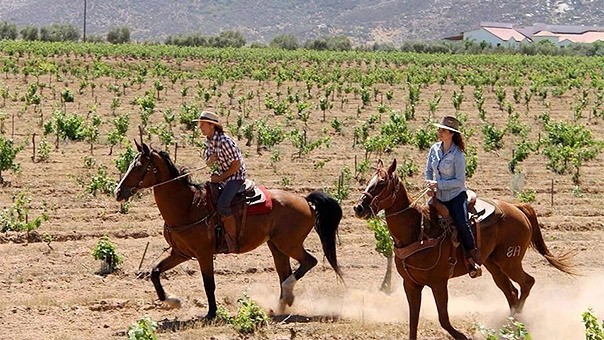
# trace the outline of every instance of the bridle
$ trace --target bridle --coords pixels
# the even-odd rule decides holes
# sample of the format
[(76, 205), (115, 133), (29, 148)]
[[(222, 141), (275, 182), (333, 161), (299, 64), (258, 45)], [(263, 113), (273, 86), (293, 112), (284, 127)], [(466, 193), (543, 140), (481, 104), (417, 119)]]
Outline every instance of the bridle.
[[(158, 170), (153, 161), (153, 157), (150, 153), (149, 156), (145, 156), (148, 160), (148, 162), (142, 175), (136, 186), (131, 188), (130, 190), (131, 194), (135, 194), (138, 190), (143, 189), (142, 185), (145, 178), (150, 170), (152, 170), (156, 179), (157, 179), (157, 176)], [(140, 159), (143, 155), (141, 151), (138, 156), (140, 162)]]
[[(390, 175), (386, 177), (386, 186), (377, 194), (375, 196), (367, 191), (362, 192), (361, 201), (365, 197), (369, 198), (370, 201), (368, 205), (373, 215), (376, 216), (378, 212), (382, 209), (386, 210), (394, 204), (401, 186), (401, 181), (399, 177), (395, 175)], [(388, 217), (400, 214), (414, 207), (419, 200), (427, 193), (428, 189), (425, 189), (420, 195), (408, 205), (400, 210), (386, 215), (385, 217)]]
[[(152, 170), (154, 174), (156, 181), (157, 179), (158, 169), (153, 160), (153, 155), (149, 153), (148, 159), (148, 163), (144, 172), (143, 173), (141, 178), (136, 187), (131, 188), (130, 190), (133, 195), (136, 192), (141, 189), (146, 189), (142, 187), (144, 179), (149, 171)], [(188, 176), (195, 171), (201, 170), (207, 167), (206, 165), (193, 169), (183, 174), (162, 182), (157, 183), (147, 188), (152, 189), (154, 188)], [(141, 153), (139, 153), (139, 157), (144, 155)], [(144, 157), (147, 158), (147, 156)]]

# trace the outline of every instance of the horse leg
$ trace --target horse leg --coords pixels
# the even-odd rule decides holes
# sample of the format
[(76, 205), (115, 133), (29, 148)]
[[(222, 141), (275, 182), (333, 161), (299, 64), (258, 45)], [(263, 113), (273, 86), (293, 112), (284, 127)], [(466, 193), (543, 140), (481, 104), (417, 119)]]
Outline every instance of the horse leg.
[(500, 266), (503, 272), (512, 280), (517, 283), (520, 287), (520, 296), (518, 301), (515, 307), (512, 311), (512, 314), (521, 313), (525, 302), (529, 295), (535, 280), (532, 276), (525, 272), (523, 268), (521, 263), (522, 257), (520, 256), (513, 259), (512, 262), (502, 264)]
[(216, 288), (214, 275), (213, 260), (213, 255), (211, 252), (209, 253), (199, 255), (198, 261), (202, 273), (202, 277), (207, 300), (208, 304), (208, 312), (204, 319), (212, 319), (216, 317), (217, 309), (217, 305), (215, 295), (215, 288)]
[(283, 313), (285, 308), (286, 304), (291, 306), (293, 302), (293, 285), (290, 290), (286, 292), (284, 288), (284, 282), (292, 273), (291, 265), (289, 256), (288, 256), (277, 248), (277, 247), (270, 239), (267, 244), (272, 254), (276, 270), (279, 277), (280, 286), (279, 309), (279, 313)]
[(161, 284), (160, 279), (160, 274), (164, 272), (173, 268), (183, 262), (189, 260), (189, 258), (178, 254), (172, 251), (170, 255), (166, 258), (162, 260), (159, 264), (152, 269), (151, 276), (151, 280), (153, 283), (157, 294), (160, 301), (164, 301), (172, 308), (180, 308), (181, 304), (180, 300), (176, 297), (170, 296), (166, 297), (166, 294)]
[(455, 339), (469, 339), (462, 333), (457, 330), (451, 325), (448, 313), (448, 294), (447, 281), (443, 281), (431, 286), (436, 304), (437, 308), (440, 325)]
[(295, 297), (293, 291), (296, 282), (300, 279), (311, 269), (318, 263), (317, 259), (305, 250), (302, 244), (300, 244), (295, 248), (287, 251), (279, 250), (288, 256), (296, 260), (300, 264), (293, 274), (288, 275), (281, 285), (285, 301), (289, 307), (292, 305)]
[(417, 335), (422, 296), (421, 293), (423, 289), (424, 285), (418, 285), (410, 280), (403, 279), (403, 284), (408, 303), (409, 309), (409, 340), (417, 340)]
[(518, 303), (518, 291), (513, 285), (509, 278), (504, 274), (496, 263), (492, 259), (488, 258), (484, 264), (487, 269), (491, 274), (496, 285), (502, 291), (506, 298), (511, 312), (512, 314)]

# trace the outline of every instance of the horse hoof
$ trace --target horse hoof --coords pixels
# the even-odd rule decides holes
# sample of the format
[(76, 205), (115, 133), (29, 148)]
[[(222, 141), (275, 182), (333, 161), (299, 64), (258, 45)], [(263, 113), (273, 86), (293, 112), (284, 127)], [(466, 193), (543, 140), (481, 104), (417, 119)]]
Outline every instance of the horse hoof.
[(166, 298), (165, 302), (170, 308), (175, 309), (180, 309), (182, 304), (181, 303), (180, 299), (176, 297), (171, 297), (171, 296)]

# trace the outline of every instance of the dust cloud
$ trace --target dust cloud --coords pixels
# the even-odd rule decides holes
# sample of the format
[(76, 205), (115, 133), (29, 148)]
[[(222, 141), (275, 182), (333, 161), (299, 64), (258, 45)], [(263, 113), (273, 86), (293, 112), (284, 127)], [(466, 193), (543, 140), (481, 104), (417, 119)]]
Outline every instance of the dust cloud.
[[(581, 314), (591, 308), (600, 321), (604, 318), (604, 289), (601, 288), (604, 281), (604, 273), (588, 273), (583, 276), (572, 278), (556, 272), (545, 272), (535, 276), (536, 282), (526, 303), (523, 313), (516, 316), (517, 320), (523, 322), (533, 339), (584, 339), (585, 333)], [(402, 287), (402, 279), (393, 277), (394, 292), (389, 295), (374, 289), (347, 288), (341, 285), (323, 287), (314, 285), (308, 288), (308, 282), (295, 286), (296, 302), (285, 312), (307, 316), (339, 317), (368, 323), (391, 322), (407, 323), (408, 319), (407, 303)], [(453, 279), (449, 283), (449, 313), (453, 324), (461, 330), (466, 329), (471, 325), (479, 324), (492, 329), (498, 329), (506, 322), (509, 313), (506, 300), (494, 283), (490, 275), (486, 271), (482, 278), (472, 280), (466, 277)], [(274, 288), (262, 284), (249, 287), (250, 296), (264, 306), (274, 309), (277, 304)], [(438, 326), (438, 317), (431, 290), (427, 287), (423, 293), (421, 319), (431, 320)], [(480, 333), (475, 333), (472, 337), (480, 339)], [(419, 328), (427, 325), (423, 321)]]

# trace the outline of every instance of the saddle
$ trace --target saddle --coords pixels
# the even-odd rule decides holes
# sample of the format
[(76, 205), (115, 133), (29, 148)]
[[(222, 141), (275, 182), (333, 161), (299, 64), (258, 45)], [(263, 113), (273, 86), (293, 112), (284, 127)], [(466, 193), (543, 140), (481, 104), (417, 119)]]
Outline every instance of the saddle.
[[(236, 222), (237, 228), (237, 240), (243, 235), (245, 228), (246, 217), (250, 215), (264, 214), (269, 213), (272, 209), (272, 200), (269, 192), (263, 185), (256, 185), (253, 181), (246, 179), (231, 202), (231, 210)], [(214, 236), (216, 253), (222, 253), (226, 252), (226, 245), (225, 232), (219, 218), (216, 218), (214, 223), (210, 223), (208, 230), (208, 237)], [(207, 182), (206, 187), (207, 201), (211, 211), (215, 211), (218, 199), (223, 189), (223, 185), (220, 183)]]

